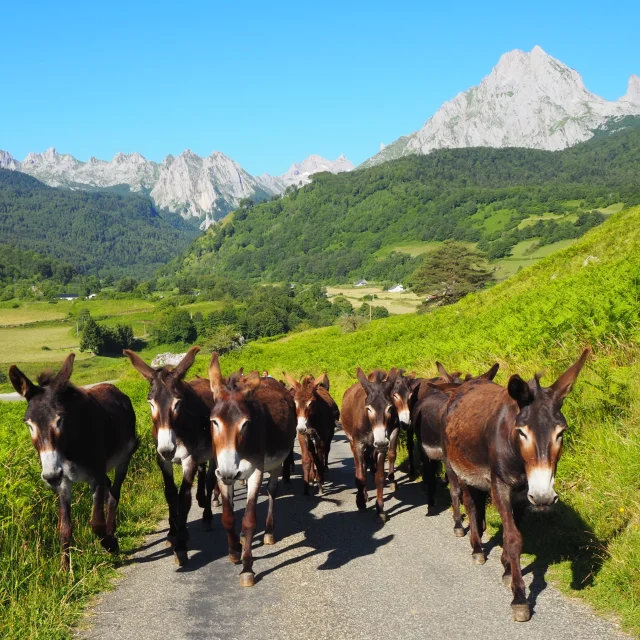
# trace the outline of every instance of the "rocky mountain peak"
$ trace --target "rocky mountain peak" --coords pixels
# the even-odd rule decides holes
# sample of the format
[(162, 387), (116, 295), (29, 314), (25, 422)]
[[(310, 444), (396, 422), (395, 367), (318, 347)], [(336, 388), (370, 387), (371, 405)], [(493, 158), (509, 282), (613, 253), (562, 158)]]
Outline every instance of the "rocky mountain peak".
[(628, 88), (626, 94), (619, 100), (630, 103), (634, 105), (640, 105), (640, 75), (632, 74), (629, 79), (628, 84)]

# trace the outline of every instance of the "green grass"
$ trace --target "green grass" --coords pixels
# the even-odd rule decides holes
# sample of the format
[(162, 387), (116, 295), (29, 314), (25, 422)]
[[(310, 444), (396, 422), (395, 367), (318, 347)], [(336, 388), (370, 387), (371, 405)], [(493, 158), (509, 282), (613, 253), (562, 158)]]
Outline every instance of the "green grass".
[[(640, 207), (614, 215), (603, 225), (564, 250), (554, 254), (490, 290), (424, 316), (402, 316), (378, 321), (353, 334), (343, 334), (335, 327), (311, 331), (279, 341), (256, 342), (222, 359), (223, 371), (267, 369), (279, 377), (281, 370), (295, 375), (328, 371), (334, 395), (339, 401), (346, 387), (353, 383), (356, 364), (365, 368), (401, 366), (423, 373), (434, 373), (436, 358), (449, 367), (478, 372), (497, 360), (502, 365), (498, 381), (504, 384), (512, 372), (529, 377), (537, 370), (545, 370), (544, 383), (549, 384), (589, 343), (595, 351), (564, 407), (570, 427), (558, 473), (558, 487), (563, 503), (547, 518), (530, 518), (525, 529), (525, 549), (564, 592), (583, 597), (599, 611), (617, 616), (625, 628), (640, 633), (640, 504), (638, 489), (640, 474), (640, 363), (636, 357), (640, 339)], [(196, 372), (206, 376), (206, 356), (196, 361)], [(583, 265), (585, 258), (591, 254), (600, 260)]]
[(442, 245), (442, 242), (434, 241), (429, 242), (413, 241), (406, 241), (383, 247), (377, 251), (374, 255), (379, 258), (384, 258), (392, 252), (404, 253), (414, 257), (430, 252)]
[(119, 385), (131, 397), (138, 417), (138, 430), (142, 438), (142, 445), (135, 455), (124, 485), (118, 515), (118, 533), (122, 553), (115, 557), (105, 554), (89, 528), (91, 497), (88, 485), (75, 485), (72, 512), (74, 535), (72, 555), (73, 576), (59, 571), (59, 543), (57, 537), (57, 511), (55, 495), (40, 480), (40, 464), (22, 420), (26, 403), (0, 403), (0, 590), (0, 638), (54, 639), (71, 638), (73, 625), (92, 596), (109, 586), (116, 573), (115, 569), (125, 560), (128, 552), (141, 542), (144, 536), (153, 530), (158, 518), (165, 513), (159, 474), (155, 468), (149, 412), (146, 400), (147, 388), (132, 376)]
[(519, 242), (512, 250), (512, 255), (498, 260), (490, 264), (496, 268), (495, 276), (499, 280), (504, 280), (513, 276), (520, 270), (533, 265), (538, 261), (548, 256), (557, 251), (565, 248), (574, 244), (578, 240), (570, 239), (561, 241), (540, 247), (534, 251), (530, 250), (537, 242), (536, 238)]
[(63, 320), (67, 315), (72, 303), (65, 301), (61, 301), (56, 304), (52, 304), (44, 302), (20, 301), (18, 308), (11, 308), (17, 301), (11, 301), (0, 304), (0, 327), (20, 325), (37, 322), (48, 321)]
[[(79, 345), (79, 337), (70, 334), (71, 325), (66, 324), (49, 325), (12, 328), (0, 328), (0, 364), (8, 364), (18, 362), (56, 362), (61, 360), (72, 350), (77, 350)], [(90, 357), (90, 354), (77, 354), (81, 357)], [(47, 346), (51, 350), (43, 350), (42, 346)]]

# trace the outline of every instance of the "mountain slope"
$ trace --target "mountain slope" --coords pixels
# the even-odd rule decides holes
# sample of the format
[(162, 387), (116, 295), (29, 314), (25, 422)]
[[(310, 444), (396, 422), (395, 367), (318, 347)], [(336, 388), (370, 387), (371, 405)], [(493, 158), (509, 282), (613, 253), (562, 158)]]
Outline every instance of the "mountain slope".
[(457, 95), (454, 99), (443, 104), (419, 131), (399, 139), (361, 165), (367, 167), (409, 154), (425, 154), (435, 149), (483, 146), (494, 147), (521, 147), (552, 150), (562, 149), (591, 138), (594, 130), (601, 128), (610, 120), (640, 114), (640, 81), (636, 75), (631, 77), (627, 94), (617, 102), (609, 102), (589, 92), (586, 88), (579, 73), (544, 52), (537, 46), (529, 53), (517, 50), (504, 54), (489, 75), (477, 86)]
[(96, 274), (103, 272), (148, 275), (159, 265), (164, 264), (183, 251), (197, 234), (179, 219), (173, 225), (159, 216), (148, 198), (134, 195), (123, 197), (116, 194), (77, 192), (49, 187), (24, 173), (0, 169), (0, 233), (5, 244), (70, 263), (81, 273)]
[(560, 152), (519, 149), (478, 149), (440, 150), (427, 156), (412, 156), (371, 168), (338, 175), (319, 174), (310, 185), (278, 200), (237, 211), (230, 221), (199, 238), (186, 256), (170, 268), (185, 276), (218, 272), (237, 278), (254, 278), (269, 281), (346, 281), (359, 278), (401, 281), (416, 268), (415, 259), (390, 251), (399, 243), (441, 241), (450, 238), (477, 243), (494, 257), (507, 254), (512, 245), (536, 237), (543, 244), (578, 236), (599, 220), (588, 212), (622, 201), (629, 203), (640, 202), (640, 189), (637, 185), (637, 168), (640, 163), (640, 129), (630, 128)]

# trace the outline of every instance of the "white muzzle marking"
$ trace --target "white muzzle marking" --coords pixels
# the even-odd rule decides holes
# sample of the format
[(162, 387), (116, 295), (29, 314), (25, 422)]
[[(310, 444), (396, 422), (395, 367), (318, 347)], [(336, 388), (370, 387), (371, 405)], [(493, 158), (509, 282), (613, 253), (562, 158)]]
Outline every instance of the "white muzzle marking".
[(41, 476), (44, 481), (50, 484), (53, 483), (55, 484), (62, 480), (63, 471), (62, 462), (57, 451), (52, 451), (50, 450), (41, 452), (40, 455), (42, 470)]
[(533, 469), (527, 474), (528, 486), (528, 498), (531, 503), (537, 506), (548, 506), (555, 503), (558, 498), (557, 494), (554, 490), (554, 469), (550, 466), (538, 466)]
[(232, 484), (240, 477), (241, 473), (240, 466), (241, 460), (236, 450), (232, 449), (225, 449), (217, 452), (217, 461), (216, 476), (227, 485)]
[(162, 428), (158, 430), (157, 438), (158, 438), (157, 450), (160, 455), (166, 459), (173, 458), (176, 448), (176, 437), (174, 432), (169, 428)]
[(297, 421), (297, 431), (302, 434), (306, 433), (308, 427), (307, 426), (307, 421), (306, 417), (304, 417), (298, 416)]
[(408, 408), (405, 408), (398, 412), (398, 415), (400, 423), (406, 426), (410, 426), (410, 413)]
[(378, 426), (373, 428), (373, 433), (374, 447), (378, 449), (384, 449), (388, 448), (389, 444), (389, 440), (386, 436), (386, 428), (383, 426)]

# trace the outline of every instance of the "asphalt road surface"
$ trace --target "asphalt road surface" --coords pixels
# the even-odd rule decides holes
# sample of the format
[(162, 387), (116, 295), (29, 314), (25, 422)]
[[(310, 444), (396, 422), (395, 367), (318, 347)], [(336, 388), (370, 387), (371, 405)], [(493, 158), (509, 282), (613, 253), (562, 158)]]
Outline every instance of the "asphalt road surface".
[[(220, 520), (220, 509), (214, 515), (214, 531), (204, 533), (200, 523), (201, 511), (197, 506), (192, 510), (190, 564), (180, 570), (165, 543), (166, 530), (164, 521), (141, 549), (135, 551), (116, 589), (104, 595), (83, 621), (80, 637), (99, 640), (146, 639), (308, 639), (432, 638), (510, 640), (544, 640), (628, 638), (613, 624), (596, 617), (587, 606), (566, 598), (545, 582), (543, 572), (534, 568), (525, 569), (534, 614), (528, 623), (513, 623), (510, 606), (511, 594), (501, 583), (500, 547), (485, 538), (489, 558), (484, 566), (473, 566), (468, 538), (454, 538), (449, 510), (428, 518), (421, 486), (401, 476), (397, 493), (386, 501), (389, 520), (384, 526), (375, 523), (373, 500), (366, 514), (356, 511), (352, 456), (344, 433), (338, 433), (332, 449), (330, 469), (324, 497), (303, 498), (298, 457), (292, 485), (281, 484), (276, 507), (276, 546), (261, 544), (267, 505), (264, 490), (258, 509), (258, 527), (254, 547), (256, 585), (252, 588), (239, 587), (239, 567), (228, 562), (226, 536)], [(236, 510), (243, 511), (244, 488), (236, 489)]]

